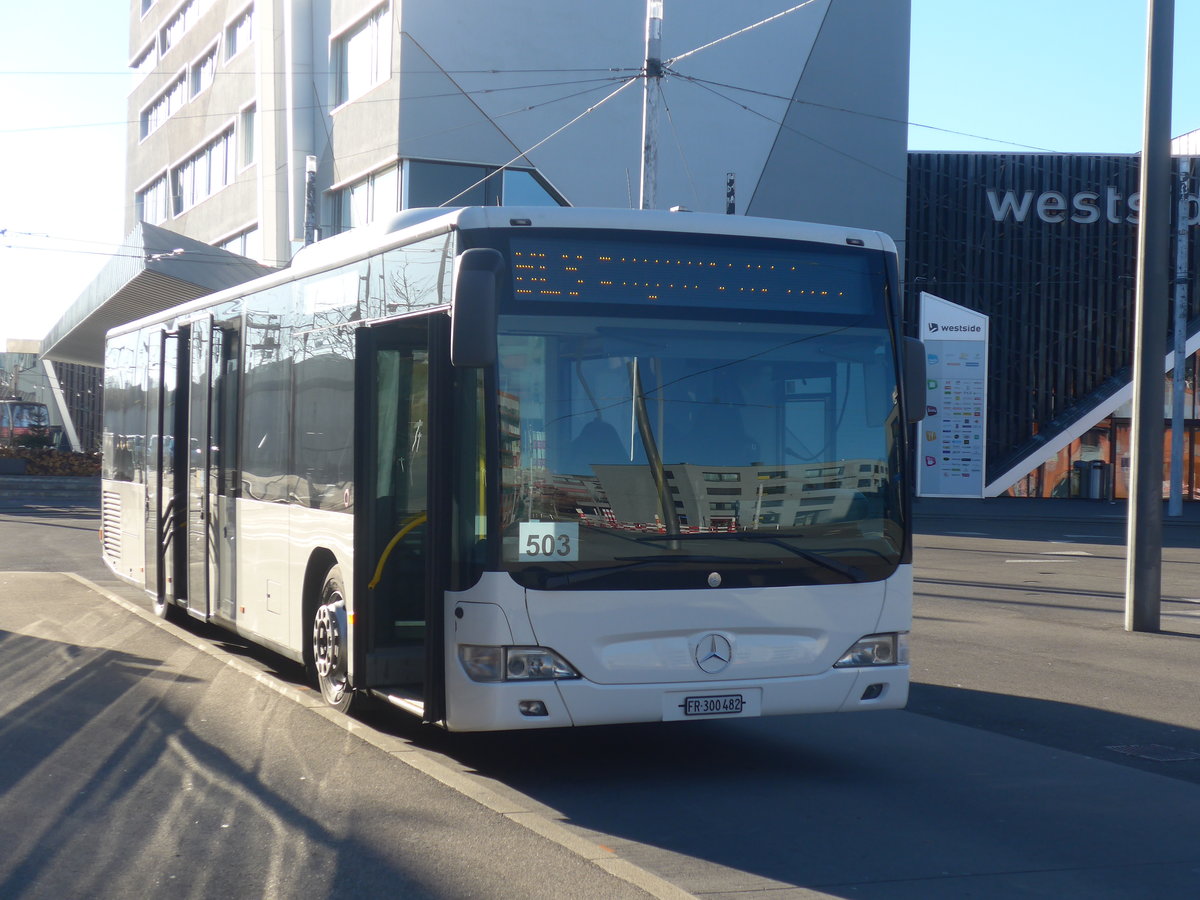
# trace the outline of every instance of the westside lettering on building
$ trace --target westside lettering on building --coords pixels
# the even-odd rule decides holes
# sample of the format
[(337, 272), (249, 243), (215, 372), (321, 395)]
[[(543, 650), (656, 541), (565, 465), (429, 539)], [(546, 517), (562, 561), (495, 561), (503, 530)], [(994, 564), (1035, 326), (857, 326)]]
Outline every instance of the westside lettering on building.
[[(1100, 221), (1102, 217), (1109, 223), (1137, 225), (1140, 206), (1140, 193), (1134, 192), (1125, 197), (1117, 188), (1109, 186), (1102, 191), (1084, 190), (1070, 194), (1055, 190), (1036, 192), (1032, 190), (1018, 191), (987, 188), (985, 192), (989, 208), (995, 221), (1000, 222), (1010, 220), (1020, 223), (1025, 222), (1032, 211), (1042, 222), (1053, 224), (1071, 222), (1078, 224), (1092, 224)], [(1189, 227), (1200, 224), (1200, 195), (1188, 194), (1188, 212), (1184, 223)]]

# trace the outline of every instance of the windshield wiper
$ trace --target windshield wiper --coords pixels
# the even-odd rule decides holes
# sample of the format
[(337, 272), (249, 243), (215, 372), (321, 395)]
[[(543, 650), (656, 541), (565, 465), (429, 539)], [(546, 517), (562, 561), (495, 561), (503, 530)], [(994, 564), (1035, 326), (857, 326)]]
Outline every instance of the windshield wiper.
[(792, 554), (841, 575), (854, 582), (865, 582), (869, 580), (867, 574), (859, 567), (841, 562), (834, 558), (818, 553), (801, 549), (780, 538), (758, 533), (746, 532), (725, 532), (721, 533), (692, 533), (677, 535), (642, 535), (637, 539), (641, 541), (688, 540), (705, 538), (727, 540), (743, 540), (769, 544), (786, 550)]
[(546, 574), (541, 580), (543, 589), (550, 589), (590, 581), (610, 575), (649, 565), (677, 562), (702, 563), (717, 565), (783, 565), (779, 560), (750, 559), (742, 557), (706, 556), (676, 556), (660, 554), (650, 556), (628, 557), (614, 557), (614, 561), (626, 563), (624, 565), (598, 567), (554, 574)]

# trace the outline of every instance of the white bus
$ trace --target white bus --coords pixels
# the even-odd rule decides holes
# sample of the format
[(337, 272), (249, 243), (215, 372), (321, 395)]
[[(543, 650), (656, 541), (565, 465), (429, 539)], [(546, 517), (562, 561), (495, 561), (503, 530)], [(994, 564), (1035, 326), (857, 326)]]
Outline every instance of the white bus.
[(906, 704), (911, 597), (908, 425), (924, 413), (924, 356), (900, 335), (895, 249), (879, 232), (742, 217), (642, 211), (488, 207), (404, 212), (385, 224), (332, 238), (302, 250), (288, 269), (111, 331), (106, 352), (102, 548), (113, 572), (148, 591), (159, 614), (213, 622), (308, 666), (327, 703), (343, 710), (372, 695), (450, 730), (488, 730), (895, 708)]

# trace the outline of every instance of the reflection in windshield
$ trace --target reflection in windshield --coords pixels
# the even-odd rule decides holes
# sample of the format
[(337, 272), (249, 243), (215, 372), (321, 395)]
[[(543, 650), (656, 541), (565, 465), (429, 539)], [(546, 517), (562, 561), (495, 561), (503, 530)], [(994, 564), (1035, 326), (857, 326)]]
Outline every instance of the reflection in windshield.
[[(891, 477), (897, 425), (894, 377), (886, 331), (875, 327), (774, 324), (753, 330), (727, 323), (541, 316), (505, 317), (500, 346), (503, 558), (510, 569), (554, 564), (558, 582), (565, 568), (594, 569), (607, 563), (628, 569), (630, 556), (658, 553), (675, 564), (717, 556), (780, 561), (786, 571), (762, 576), (789, 583), (885, 577), (895, 565), (901, 542)], [(684, 536), (688, 539), (632, 543), (642, 535)], [(771, 540), (720, 540), (749, 532)]]
[(49, 422), (48, 408), (44, 404), (36, 403), (14, 403), (9, 406), (11, 414), (11, 425), (16, 428), (34, 428), (47, 426)]

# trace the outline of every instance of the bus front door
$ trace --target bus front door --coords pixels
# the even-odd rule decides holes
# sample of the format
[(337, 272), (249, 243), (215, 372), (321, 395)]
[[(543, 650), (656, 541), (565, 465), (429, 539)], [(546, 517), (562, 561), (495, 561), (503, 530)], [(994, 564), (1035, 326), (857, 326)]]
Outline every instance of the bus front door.
[(430, 450), (437, 399), (436, 374), (442, 355), (431, 335), (440, 333), (438, 318), (424, 317), (358, 329), (356, 360), (356, 421), (363, 423), (356, 441), (355, 602), (357, 683), (388, 693), (394, 701), (420, 711), (428, 721), (440, 715), (439, 639), (439, 584), (435, 538), (440, 516), (436, 495), (437, 456)]

